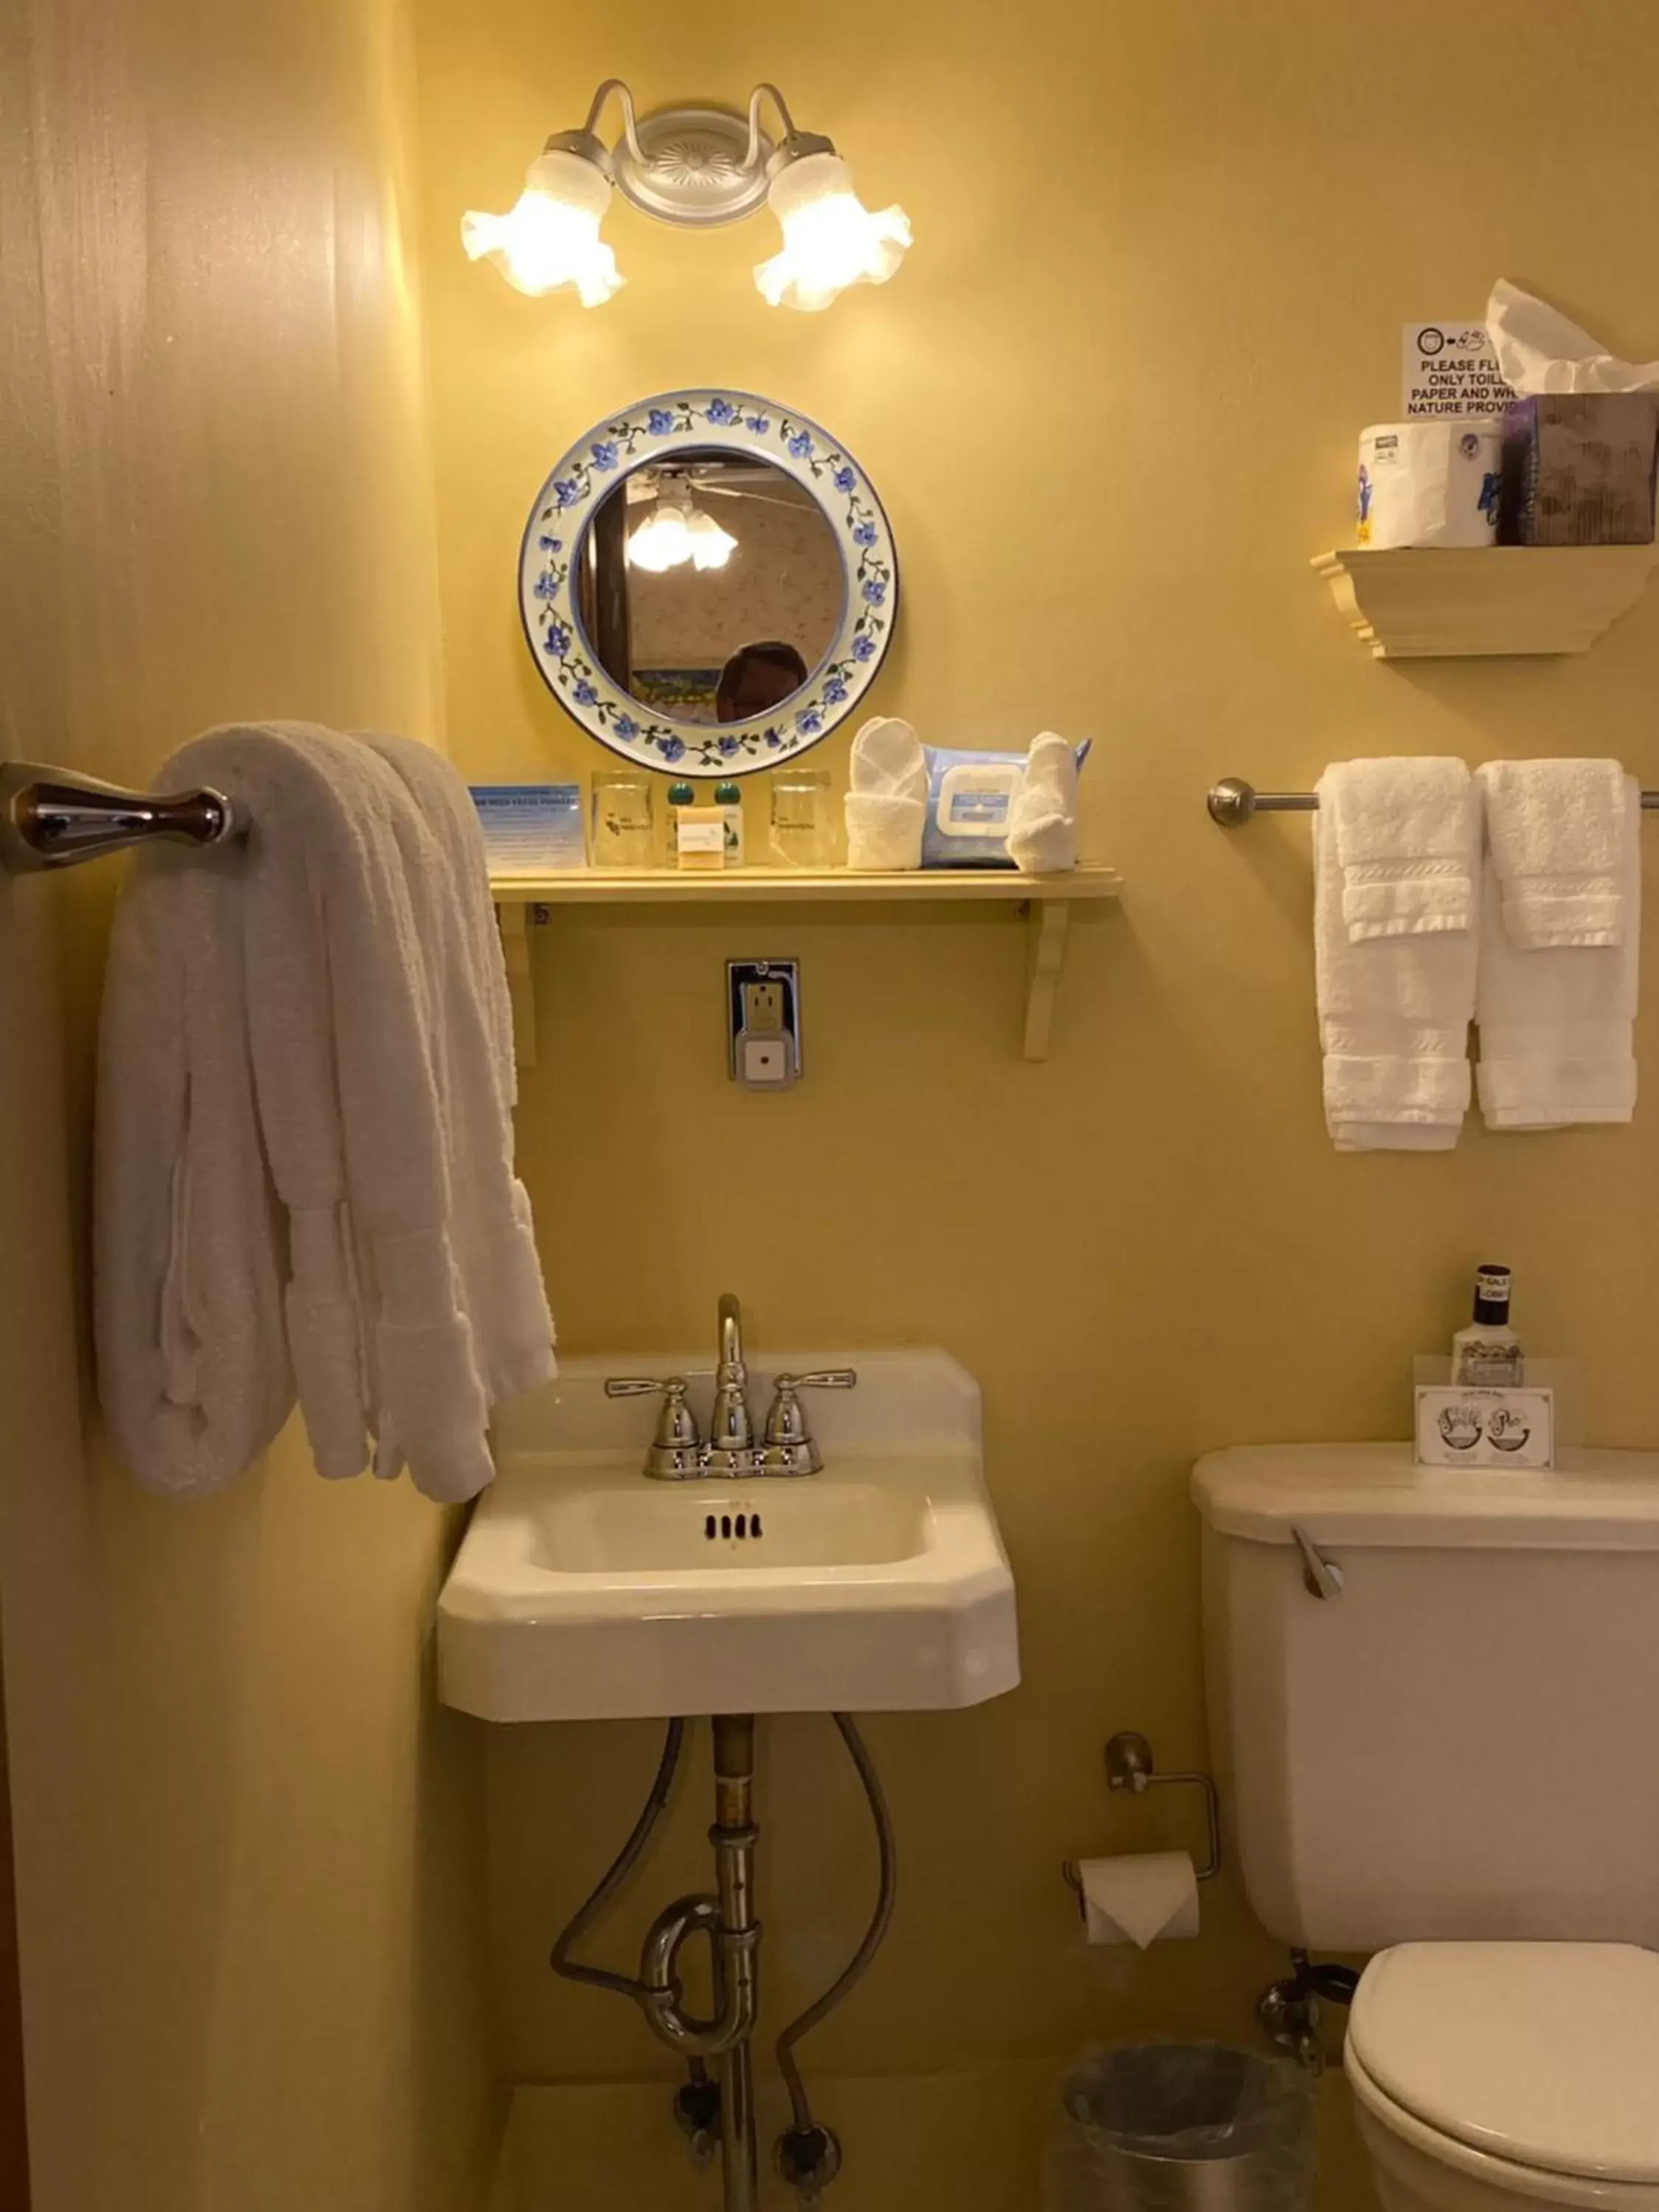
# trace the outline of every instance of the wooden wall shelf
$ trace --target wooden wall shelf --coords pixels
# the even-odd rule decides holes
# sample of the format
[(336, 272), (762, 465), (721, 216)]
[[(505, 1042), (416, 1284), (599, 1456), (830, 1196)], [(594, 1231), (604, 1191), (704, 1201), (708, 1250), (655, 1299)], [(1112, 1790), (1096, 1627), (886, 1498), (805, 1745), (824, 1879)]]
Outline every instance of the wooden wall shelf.
[(648, 903), (708, 908), (781, 903), (919, 908), (945, 901), (1007, 907), (1025, 916), (1030, 947), (1023, 1051), (1028, 1060), (1048, 1057), (1053, 1010), (1073, 904), (1118, 898), (1122, 881), (1115, 870), (1083, 866), (1068, 874), (1037, 877), (1006, 870), (920, 870), (892, 874), (830, 871), (819, 873), (746, 868), (708, 874), (673, 871), (571, 871), (539, 876), (499, 876), (492, 878), (513, 1001), (516, 1054), (520, 1065), (534, 1065), (536, 1043), (529, 929), (561, 905), (614, 909)]
[(1579, 653), (1589, 648), (1639, 596), (1659, 554), (1659, 544), (1578, 548), (1358, 549), (1322, 553), (1311, 564), (1328, 582), (1340, 611), (1376, 659)]

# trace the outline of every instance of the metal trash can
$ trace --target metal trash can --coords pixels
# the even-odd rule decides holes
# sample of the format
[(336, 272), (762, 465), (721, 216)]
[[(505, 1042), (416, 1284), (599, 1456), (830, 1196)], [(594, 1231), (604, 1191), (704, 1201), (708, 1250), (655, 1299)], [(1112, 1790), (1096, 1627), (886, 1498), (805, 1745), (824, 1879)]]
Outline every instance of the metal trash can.
[(1051, 2162), (1049, 2198), (1054, 2212), (1305, 2212), (1311, 2179), (1312, 2109), (1308, 2079), (1285, 2062), (1216, 2044), (1126, 2045), (1091, 2054), (1072, 2070), (1062, 2089), (1065, 2130)]

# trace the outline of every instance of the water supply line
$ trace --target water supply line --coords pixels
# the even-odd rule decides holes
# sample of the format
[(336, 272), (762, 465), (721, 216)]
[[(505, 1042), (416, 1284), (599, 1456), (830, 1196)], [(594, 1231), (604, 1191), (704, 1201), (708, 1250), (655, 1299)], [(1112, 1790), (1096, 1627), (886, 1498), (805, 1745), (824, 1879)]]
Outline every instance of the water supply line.
[(862, 1979), (888, 1933), (896, 1900), (896, 1861), (893, 1828), (879, 1778), (859, 1729), (851, 1717), (839, 1713), (833, 1716), (861, 1783), (876, 1830), (879, 1862), (878, 1890), (875, 1909), (865, 1935), (851, 1960), (829, 1990), (782, 2031), (776, 2041), (776, 2057), (792, 2106), (792, 2125), (777, 2140), (774, 2153), (779, 2174), (809, 2202), (836, 2178), (841, 2165), (841, 2145), (833, 2130), (815, 2123), (806, 2088), (795, 2057), (795, 2047), (838, 2007)]
[[(641, 1857), (668, 1806), (683, 1753), (687, 1722), (678, 1717), (669, 1722), (657, 1771), (635, 1827), (598, 1887), (573, 1917), (553, 1946), (550, 1960), (554, 1972), (572, 1982), (607, 1990), (643, 2004), (647, 1993), (642, 1980), (575, 1961), (569, 1954), (590, 1928), (601, 1917)], [(701, 2161), (713, 2157), (719, 2113), (719, 2093), (700, 2055), (688, 2057), (688, 2079), (675, 2100), (675, 2117)]]

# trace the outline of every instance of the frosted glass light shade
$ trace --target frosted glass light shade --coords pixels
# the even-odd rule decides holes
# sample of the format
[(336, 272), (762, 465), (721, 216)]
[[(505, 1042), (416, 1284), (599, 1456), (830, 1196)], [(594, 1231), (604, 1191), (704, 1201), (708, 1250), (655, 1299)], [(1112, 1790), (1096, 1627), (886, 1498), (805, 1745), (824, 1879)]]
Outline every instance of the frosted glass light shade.
[(627, 558), (629, 564), (656, 574), (690, 562), (701, 571), (724, 568), (738, 543), (704, 511), (676, 502), (660, 502), (628, 539)]
[(853, 283), (885, 283), (897, 268), (913, 240), (908, 218), (898, 205), (873, 212), (865, 208), (854, 190), (848, 165), (834, 153), (805, 155), (781, 169), (772, 183), (768, 198), (783, 233), (782, 251), (755, 269), (756, 284), (769, 303), (815, 312), (826, 307)]
[(574, 152), (557, 149), (542, 154), (529, 167), (525, 191), (505, 216), (469, 210), (461, 224), (463, 245), (469, 258), (489, 258), (514, 289), (538, 296), (566, 287), (574, 289), (586, 307), (607, 301), (623, 283), (611, 248), (599, 239), (599, 226), (611, 201), (611, 184), (593, 162)]

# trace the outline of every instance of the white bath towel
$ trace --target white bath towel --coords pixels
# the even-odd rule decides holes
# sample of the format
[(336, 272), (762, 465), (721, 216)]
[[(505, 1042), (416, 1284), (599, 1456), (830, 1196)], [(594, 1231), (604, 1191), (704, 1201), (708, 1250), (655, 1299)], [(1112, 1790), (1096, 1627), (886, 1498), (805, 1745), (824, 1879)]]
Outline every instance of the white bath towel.
[(896, 718), (874, 718), (861, 726), (853, 743), (849, 768), (850, 787), (844, 801), (849, 869), (873, 872), (905, 871), (919, 867), (926, 814), (927, 775), (924, 753), (911, 724)]
[(1024, 781), (1010, 810), (1007, 847), (1010, 856), (1022, 870), (1039, 873), (1063, 872), (1075, 868), (1077, 859), (1079, 769), (1076, 750), (1061, 737), (1045, 732), (1034, 739), (1028, 757)]
[(100, 1072), (97, 1314), (100, 1394), (118, 1447), (143, 1479), (164, 1489), (210, 1489), (236, 1474), (281, 1425), (296, 1386), (319, 1471), (334, 1477), (360, 1473), (370, 1456), (386, 1474), (406, 1462), (419, 1487), (446, 1500), (473, 1496), (491, 1477), (484, 1428), (491, 1400), (551, 1372), (550, 1334), (525, 1201), (510, 1165), (510, 1073), (502, 1058), (504, 985), (486, 975), (477, 907), (488, 884), (453, 796), (440, 807), (437, 783), (451, 773), (306, 725), (272, 725), (219, 731), (175, 754), (158, 781), (226, 789), (252, 828), (246, 846), (206, 854), (159, 849), (141, 854), (117, 915)]
[(1547, 1129), (1575, 1124), (1629, 1122), (1638, 1095), (1632, 1030), (1638, 997), (1641, 876), (1639, 786), (1626, 779), (1620, 845), (1607, 875), (1607, 908), (1620, 915), (1622, 942), (1524, 945), (1516, 942), (1512, 908), (1495, 852), (1486, 862), (1477, 1007), (1480, 1036), (1479, 1094), (1486, 1124), (1498, 1130)]
[(1449, 757), (1364, 759), (1332, 763), (1318, 784), (1322, 820), (1334, 832), (1337, 860), (1342, 871), (1341, 913), (1351, 942), (1389, 936), (1474, 932), (1478, 915), (1478, 845), (1470, 836), (1474, 799), (1469, 771), (1462, 761)]
[(1630, 814), (1639, 810), (1639, 796), (1618, 763), (1608, 760), (1560, 759), (1487, 763), (1476, 771), (1485, 803), (1489, 848), (1496, 868), (1508, 940), (1517, 947), (1611, 946), (1623, 943), (1629, 924), (1630, 884), (1626, 861)]
[[(1314, 825), (1316, 866), (1316, 966), (1327, 1126), (1338, 1150), (1445, 1150), (1454, 1146), (1472, 1094), (1468, 1034), (1475, 994), (1477, 939), (1474, 928), (1376, 934), (1353, 940), (1344, 908), (1345, 876), (1322, 777)], [(1478, 819), (1472, 804), (1462, 809), (1463, 848), (1451, 857), (1473, 876), (1476, 866)]]

